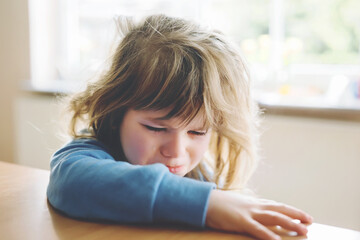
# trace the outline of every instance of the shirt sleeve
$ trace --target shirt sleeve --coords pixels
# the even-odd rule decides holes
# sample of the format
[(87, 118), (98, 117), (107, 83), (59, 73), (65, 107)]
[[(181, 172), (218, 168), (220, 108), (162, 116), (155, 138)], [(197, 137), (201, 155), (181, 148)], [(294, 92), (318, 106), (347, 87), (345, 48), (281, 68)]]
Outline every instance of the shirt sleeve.
[(160, 163), (142, 166), (134, 165), (127, 162), (117, 161), (110, 155), (99, 141), (91, 139), (78, 139), (72, 141), (54, 154), (50, 164), (51, 170), (47, 194), (48, 200), (53, 207), (72, 217), (85, 219), (113, 221), (122, 223), (178, 222), (204, 228), (209, 196), (211, 190), (215, 188), (215, 184), (182, 177), (173, 174), (168, 171), (167, 167)]

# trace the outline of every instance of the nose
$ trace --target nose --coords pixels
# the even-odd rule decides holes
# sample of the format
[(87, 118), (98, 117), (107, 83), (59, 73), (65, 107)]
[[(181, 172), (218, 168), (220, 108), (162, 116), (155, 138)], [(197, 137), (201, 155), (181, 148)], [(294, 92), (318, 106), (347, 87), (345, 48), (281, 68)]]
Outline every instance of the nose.
[(186, 151), (186, 141), (185, 137), (181, 136), (182, 135), (178, 133), (174, 133), (167, 139), (166, 140), (162, 146), (161, 145), (160, 151), (163, 156), (167, 158), (179, 158), (183, 157)]

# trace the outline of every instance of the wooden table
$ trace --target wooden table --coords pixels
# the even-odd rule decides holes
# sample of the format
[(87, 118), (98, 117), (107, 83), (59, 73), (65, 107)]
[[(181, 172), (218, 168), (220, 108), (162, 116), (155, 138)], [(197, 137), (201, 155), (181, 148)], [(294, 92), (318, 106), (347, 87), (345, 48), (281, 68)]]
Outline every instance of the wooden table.
[[(104, 223), (84, 222), (68, 218), (56, 212), (48, 203), (46, 197), (46, 189), (49, 177), (49, 171), (36, 169), (3, 162), (0, 161), (0, 239), (10, 240), (15, 239), (44, 239), (48, 240), (55, 239), (82, 239), (86, 240), (97, 239), (151, 239), (155, 240), (162, 239), (192, 239), (196, 240), (227, 239), (247, 240), (254, 239), (244, 235), (220, 232), (218, 231), (190, 229), (182, 227), (149, 226), (129, 225), (124, 225)], [(310, 239), (311, 240), (360, 240), (360, 232), (314, 223), (309, 228), (309, 232), (307, 236), (293, 236), (288, 232), (281, 233), (284, 240)]]

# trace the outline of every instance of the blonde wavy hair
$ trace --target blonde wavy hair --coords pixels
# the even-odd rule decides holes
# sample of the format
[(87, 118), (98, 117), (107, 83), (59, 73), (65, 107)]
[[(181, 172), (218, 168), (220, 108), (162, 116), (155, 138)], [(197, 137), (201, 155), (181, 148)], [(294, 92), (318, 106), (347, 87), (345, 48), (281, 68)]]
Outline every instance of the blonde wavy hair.
[[(205, 28), (187, 20), (160, 15), (153, 15), (137, 23), (128, 18), (122, 18), (118, 20), (119, 31), (123, 36), (113, 56), (109, 69), (95, 82), (89, 83), (84, 91), (76, 94), (71, 97), (69, 106), (71, 114), (70, 133), (74, 138), (92, 137), (97, 139), (105, 144), (115, 159), (126, 161), (119, 138), (119, 127), (125, 112), (129, 109), (142, 110), (156, 110), (171, 109), (163, 119), (178, 117), (186, 124), (192, 120), (198, 113), (204, 114), (207, 125), (213, 129), (208, 154), (210, 158), (204, 158), (202, 163), (206, 163), (207, 169), (201, 163), (186, 176), (197, 179), (203, 176), (206, 180), (214, 182), (223, 189), (242, 189), (253, 172), (257, 161), (256, 149), (257, 137), (257, 106), (252, 100), (250, 94), (250, 77), (244, 60), (241, 56), (236, 46), (231, 43), (219, 32)], [(84, 122), (88, 132), (79, 132), (79, 122)]]

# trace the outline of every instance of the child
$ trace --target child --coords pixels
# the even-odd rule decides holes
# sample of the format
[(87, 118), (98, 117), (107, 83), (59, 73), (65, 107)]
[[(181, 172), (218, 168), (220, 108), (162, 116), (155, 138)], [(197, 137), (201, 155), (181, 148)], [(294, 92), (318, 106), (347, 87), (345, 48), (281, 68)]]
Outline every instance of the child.
[[(114, 221), (121, 223), (147, 223), (164, 222), (183, 223), (200, 227), (207, 226), (216, 229), (250, 234), (261, 239), (278, 239), (280, 237), (264, 226), (278, 225), (303, 235), (308, 231), (304, 224), (291, 221), (297, 219), (304, 223), (311, 223), (311, 217), (302, 211), (286, 205), (270, 201), (251, 198), (229, 190), (243, 190), (256, 164), (256, 123), (257, 109), (250, 97), (250, 81), (244, 61), (234, 46), (227, 41), (222, 34), (203, 28), (185, 20), (158, 15), (149, 17), (137, 26), (129, 20), (122, 20), (119, 25), (124, 37), (117, 48), (110, 67), (104, 75), (96, 82), (88, 84), (87, 89), (73, 96), (70, 102), (72, 117), (70, 128), (74, 140), (56, 152), (51, 160), (51, 175), (47, 193), (49, 201), (53, 206), (71, 217), (86, 219)], [(79, 131), (78, 125), (82, 122), (86, 125), (86, 131)]]

